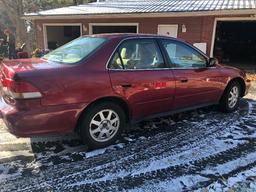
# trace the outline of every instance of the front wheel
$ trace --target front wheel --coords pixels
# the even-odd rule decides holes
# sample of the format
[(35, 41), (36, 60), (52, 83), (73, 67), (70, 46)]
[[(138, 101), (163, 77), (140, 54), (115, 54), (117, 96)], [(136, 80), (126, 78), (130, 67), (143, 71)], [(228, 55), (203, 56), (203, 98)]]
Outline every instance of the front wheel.
[(122, 131), (126, 125), (126, 121), (125, 114), (122, 108), (118, 105), (114, 103), (110, 102), (106, 102), (104, 103), (100, 103), (92, 107), (86, 112), (82, 118), (82, 121), (80, 125), (80, 135), (84, 143), (88, 145), (88, 147), (92, 149), (105, 147), (110, 145), (114, 143), (119, 137)]
[(219, 104), (221, 111), (226, 112), (232, 112), (236, 110), (238, 108), (239, 104), (240, 97), (241, 93), (241, 87), (239, 83), (235, 81), (234, 81), (227, 87), (220, 101), (220, 104)]

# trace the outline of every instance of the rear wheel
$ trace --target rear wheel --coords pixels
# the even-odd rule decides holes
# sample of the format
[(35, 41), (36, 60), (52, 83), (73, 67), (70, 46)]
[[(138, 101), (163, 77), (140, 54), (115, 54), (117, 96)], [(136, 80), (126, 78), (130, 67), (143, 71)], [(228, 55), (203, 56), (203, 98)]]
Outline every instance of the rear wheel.
[(219, 105), (221, 110), (224, 112), (230, 112), (234, 111), (238, 108), (239, 104), (240, 97), (241, 93), (241, 87), (239, 83), (235, 81), (233, 83), (232, 81), (226, 89), (222, 97)]
[(100, 103), (92, 107), (83, 115), (82, 120), (80, 126), (80, 135), (84, 143), (88, 145), (88, 147), (92, 149), (96, 148), (100, 148), (108, 146), (114, 143), (119, 137), (122, 131), (126, 125), (126, 121), (125, 114), (122, 108), (118, 105), (114, 103), (110, 102), (106, 102), (104, 103)]

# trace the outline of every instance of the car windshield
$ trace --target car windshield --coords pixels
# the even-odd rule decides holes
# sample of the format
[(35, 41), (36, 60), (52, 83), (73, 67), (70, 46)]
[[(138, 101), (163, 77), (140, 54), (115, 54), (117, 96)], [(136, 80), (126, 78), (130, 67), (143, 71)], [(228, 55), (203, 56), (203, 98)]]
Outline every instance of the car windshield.
[(103, 44), (106, 40), (105, 38), (87, 37), (81, 37), (79, 38), (74, 40), (66, 44), (47, 54), (42, 58), (44, 59), (55, 62), (66, 64), (73, 64), (78, 62), (85, 58)]

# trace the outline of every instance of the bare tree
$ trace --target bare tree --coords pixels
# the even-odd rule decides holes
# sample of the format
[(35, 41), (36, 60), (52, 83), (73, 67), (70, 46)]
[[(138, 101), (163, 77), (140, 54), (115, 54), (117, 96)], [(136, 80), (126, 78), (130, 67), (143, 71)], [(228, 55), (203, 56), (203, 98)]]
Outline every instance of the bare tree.
[[(50, 9), (67, 6), (73, 5), (77, 5), (85, 3), (89, 3), (97, 0), (0, 0), (0, 29), (2, 29), (8, 27), (15, 29), (17, 42), (26, 42), (28, 50), (30, 51), (33, 49), (33, 45), (35, 41), (35, 37), (33, 33), (28, 34), (26, 30), (26, 27), (25, 20), (21, 18), (24, 14), (24, 12), (36, 12), (41, 10)], [(3, 36), (2, 31), (0, 31), (0, 36)]]
[(7, 16), (10, 22), (10, 26), (14, 26), (15, 27), (16, 35), (17, 42), (23, 42), (25, 41), (27, 37), (26, 30), (25, 21), (21, 18), (23, 14), (23, 0), (11, 0), (13, 1), (0, 0), (0, 5), (2, 9), (4, 9)]

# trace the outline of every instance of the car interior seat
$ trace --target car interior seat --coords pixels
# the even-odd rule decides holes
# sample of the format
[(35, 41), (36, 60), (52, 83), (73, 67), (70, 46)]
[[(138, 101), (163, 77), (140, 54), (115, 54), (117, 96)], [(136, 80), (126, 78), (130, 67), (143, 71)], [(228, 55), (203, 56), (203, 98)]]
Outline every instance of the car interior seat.
[(121, 54), (121, 58), (123, 62), (123, 65), (126, 66), (130, 59), (128, 55), (128, 53), (127, 48), (122, 48), (121, 51), (120, 56)]

